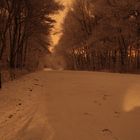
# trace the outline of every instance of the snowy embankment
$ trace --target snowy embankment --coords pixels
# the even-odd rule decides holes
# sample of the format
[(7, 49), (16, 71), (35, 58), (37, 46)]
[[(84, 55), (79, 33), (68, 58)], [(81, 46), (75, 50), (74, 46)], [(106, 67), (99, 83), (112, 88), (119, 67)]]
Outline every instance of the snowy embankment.
[(43, 70), (45, 71), (30, 74), (12, 82), (5, 83), (3, 88), (0, 92), (0, 140), (94, 140), (140, 140), (140, 125), (139, 127), (140, 119), (140, 75), (116, 74), (105, 73), (89, 72), (54, 71), (48, 70)]

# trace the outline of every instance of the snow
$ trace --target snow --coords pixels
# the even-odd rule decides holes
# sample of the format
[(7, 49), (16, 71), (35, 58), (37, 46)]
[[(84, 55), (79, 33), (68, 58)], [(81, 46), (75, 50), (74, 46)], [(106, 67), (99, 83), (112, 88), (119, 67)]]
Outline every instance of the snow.
[(27, 75), (15, 81), (5, 83), (0, 93), (0, 140), (139, 140), (140, 138), (140, 99), (140, 75), (106, 73), (90, 72), (55, 71), (50, 69), (46, 69), (42, 71)]

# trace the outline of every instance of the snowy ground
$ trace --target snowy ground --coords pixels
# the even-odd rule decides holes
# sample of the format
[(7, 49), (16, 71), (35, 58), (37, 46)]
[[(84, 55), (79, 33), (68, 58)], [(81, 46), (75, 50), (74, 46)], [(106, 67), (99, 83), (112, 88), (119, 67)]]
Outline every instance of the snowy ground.
[(116, 74), (89, 72), (54, 71), (47, 70), (39, 72), (25, 76), (12, 82), (5, 83), (3, 88), (0, 92), (0, 140), (139, 140), (140, 138), (140, 75)]

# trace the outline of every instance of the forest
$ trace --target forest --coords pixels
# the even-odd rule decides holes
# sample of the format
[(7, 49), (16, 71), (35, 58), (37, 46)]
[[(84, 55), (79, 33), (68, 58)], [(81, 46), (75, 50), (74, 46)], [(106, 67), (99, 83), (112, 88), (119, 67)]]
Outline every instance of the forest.
[(63, 34), (56, 48), (56, 53), (61, 54), (64, 58), (66, 62), (68, 69), (77, 70), (101, 71), (120, 72), (132, 72), (136, 73), (140, 72), (140, 1), (136, 0), (75, 0), (66, 17), (62, 26), (63, 28)]
[[(60, 63), (65, 63), (64, 69), (73, 70), (99, 71), (139, 73), (140, 71), (140, 2), (137, 0), (75, 0), (69, 8), (61, 26), (62, 30), (62, 34), (58, 43), (55, 47), (54, 51), (59, 57), (54, 59), (63, 59), (63, 62), (57, 62)], [(51, 34), (57, 19), (51, 17), (60, 11), (63, 11), (64, 7), (59, 1), (51, 0), (1, 0), (0, 3), (0, 69), (1, 73), (5, 70), (9, 71), (12, 80), (16, 77), (12, 74), (17, 70), (26, 70), (30, 71), (37, 70), (42, 57), (53, 52), (48, 49), (51, 44)], [(5, 75), (1, 76), (5, 78)]]
[(6, 70), (10, 71), (11, 77), (14, 78), (13, 74), (12, 74), (15, 69), (26, 69), (31, 71), (37, 69), (38, 65), (39, 65), (40, 57), (47, 54), (48, 53), (50, 53), (48, 49), (49, 46), (51, 41), (50, 40), (50, 33), (54, 25), (55, 21), (56, 20), (52, 19), (50, 15), (55, 13), (59, 11), (63, 7), (59, 3), (54, 0), (6, 0), (0, 0), (0, 68), (2, 72), (6, 69)]

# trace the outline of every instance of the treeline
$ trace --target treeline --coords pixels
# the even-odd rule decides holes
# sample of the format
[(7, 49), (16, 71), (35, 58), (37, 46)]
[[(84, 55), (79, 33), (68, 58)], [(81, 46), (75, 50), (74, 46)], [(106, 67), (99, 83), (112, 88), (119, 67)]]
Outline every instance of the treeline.
[[(55, 0), (0, 0), (0, 61), (1, 69), (3, 69), (3, 67), (7, 67), (7, 66), (12, 69), (29, 67), (33, 63), (38, 63), (39, 57), (42, 53), (47, 52), (48, 52), (48, 48), (47, 48), (50, 42), (49, 35), (50, 31), (53, 26), (54, 21), (50, 16), (50, 14), (52, 14), (56, 12), (61, 8), (62, 8), (60, 4), (56, 3)], [(31, 61), (32, 60), (29, 65), (29, 60)]]
[(68, 13), (65, 19), (63, 26), (63, 34), (57, 47), (56, 53), (57, 52), (64, 56), (68, 69), (81, 70), (93, 70), (121, 72), (140, 72), (140, 1), (136, 0), (76, 0), (73, 4)]

